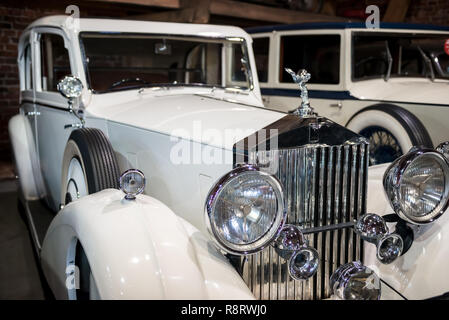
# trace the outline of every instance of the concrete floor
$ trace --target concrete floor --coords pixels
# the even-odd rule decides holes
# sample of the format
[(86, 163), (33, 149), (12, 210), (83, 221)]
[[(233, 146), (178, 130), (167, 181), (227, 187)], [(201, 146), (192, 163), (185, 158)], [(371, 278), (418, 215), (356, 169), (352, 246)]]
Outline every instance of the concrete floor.
[(17, 204), (17, 185), (15, 180), (4, 180), (0, 182), (0, 299), (45, 299), (44, 292), (41, 282), (33, 250), (31, 239), (25, 222), (22, 218), (18, 211)]

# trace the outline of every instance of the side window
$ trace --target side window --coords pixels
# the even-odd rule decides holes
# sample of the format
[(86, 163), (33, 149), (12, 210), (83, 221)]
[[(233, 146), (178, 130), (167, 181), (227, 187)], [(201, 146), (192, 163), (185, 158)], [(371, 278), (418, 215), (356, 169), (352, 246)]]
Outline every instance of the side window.
[(280, 59), (280, 82), (291, 83), (292, 81), (291, 76), (283, 69), (286, 67), (290, 68), (296, 72), (300, 69), (305, 69), (312, 75), (308, 83), (323, 84), (339, 84), (340, 58), (340, 35), (305, 35), (303, 36), (284, 36), (281, 38)]
[(33, 72), (31, 46), (30, 44), (27, 44), (25, 49), (24, 52), (24, 89), (27, 90), (32, 90), (33, 88), (33, 83), (32, 76)]
[(42, 91), (57, 91), (56, 87), (58, 82), (65, 76), (71, 74), (69, 54), (64, 45), (64, 40), (62, 36), (55, 34), (42, 34), (40, 40), (41, 62), (41, 81)]
[(269, 37), (264, 37), (262, 38), (255, 38), (253, 41), (253, 48), (259, 82), (268, 82), (269, 58)]

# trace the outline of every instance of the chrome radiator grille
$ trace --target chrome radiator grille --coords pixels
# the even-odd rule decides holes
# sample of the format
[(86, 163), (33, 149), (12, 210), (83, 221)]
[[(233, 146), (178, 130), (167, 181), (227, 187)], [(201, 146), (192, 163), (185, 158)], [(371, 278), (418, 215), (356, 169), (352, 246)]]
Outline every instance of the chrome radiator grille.
[[(259, 152), (253, 152), (249, 154), (248, 162), (262, 166), (266, 159), (279, 159), (277, 174), (285, 189), (288, 214), (287, 223), (299, 225), (303, 229), (337, 224), (352, 221), (365, 212), (368, 159), (368, 144), (349, 144), (340, 146), (306, 146), (301, 148)], [(266, 248), (260, 253), (248, 257), (243, 263), (243, 278), (257, 299), (324, 299), (330, 296), (329, 278), (338, 266), (347, 262), (362, 259), (363, 253), (362, 240), (354, 233), (352, 228), (334, 230), (308, 234), (309, 244), (317, 249), (320, 255), (320, 267), (316, 275), (306, 281), (295, 281), (289, 276), (287, 261), (278, 256), (272, 247)]]

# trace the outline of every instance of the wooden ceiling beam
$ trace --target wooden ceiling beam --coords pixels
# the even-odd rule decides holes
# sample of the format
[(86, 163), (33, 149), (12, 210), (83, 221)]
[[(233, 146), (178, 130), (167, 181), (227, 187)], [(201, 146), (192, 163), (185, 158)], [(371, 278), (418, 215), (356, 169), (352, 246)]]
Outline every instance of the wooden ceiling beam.
[(191, 1), (181, 0), (180, 4), (182, 9), (178, 10), (174, 10), (155, 13), (141, 14), (128, 17), (131, 19), (138, 20), (161, 21), (175, 22), (194, 23), (208, 23), (210, 19), (210, 15), (209, 8), (211, 0), (201, 0)]
[(154, 7), (167, 8), (178, 9), (181, 7), (180, 0), (89, 0), (87, 1), (94, 2), (104, 2), (114, 4), (121, 4), (136, 5)]
[(384, 22), (403, 22), (405, 18), (411, 1), (409, 0), (390, 0), (388, 4), (388, 6), (384, 16), (382, 20)]
[(248, 3), (240, 2), (229, 0), (211, 0), (210, 7), (210, 14), (223, 16), (227, 16), (253, 20), (266, 21), (276, 23), (288, 23), (314, 22), (337, 21), (345, 21), (348, 19), (340, 17), (318, 14), (304, 12), (284, 9), (270, 7)]
[(127, 19), (138, 20), (158, 21), (169, 22), (193, 23), (195, 15), (195, 12), (193, 8), (187, 8), (185, 9), (167, 11), (156, 13), (134, 15), (127, 17)]

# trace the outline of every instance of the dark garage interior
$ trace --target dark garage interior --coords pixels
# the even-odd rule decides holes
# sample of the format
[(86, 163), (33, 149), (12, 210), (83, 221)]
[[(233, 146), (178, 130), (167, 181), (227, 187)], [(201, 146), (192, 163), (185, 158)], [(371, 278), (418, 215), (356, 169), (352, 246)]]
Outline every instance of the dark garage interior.
[(5, 299), (19, 300), (24, 299), (41, 300), (49, 297), (46, 287), (41, 278), (25, 217), (18, 201), (18, 178), (13, 163), (13, 157), (8, 130), (8, 122), (19, 110), (19, 72), (17, 62), (18, 40), (23, 30), (36, 19), (50, 15), (64, 15), (67, 6), (75, 4), (80, 8), (80, 18), (105, 18), (227, 25), (238, 26), (243, 28), (311, 22), (363, 22), (366, 18), (365, 8), (369, 5), (379, 6), (381, 22), (393, 22), (449, 26), (449, 0), (321, 0), (319, 8), (306, 8), (303, 1), (287, 0), (251, 0), (247, 1), (229, 0), (97, 0), (58, 1), (54, 0), (29, 1), (25, 0), (1, 0), (0, 5), (0, 235), (0, 300)]

